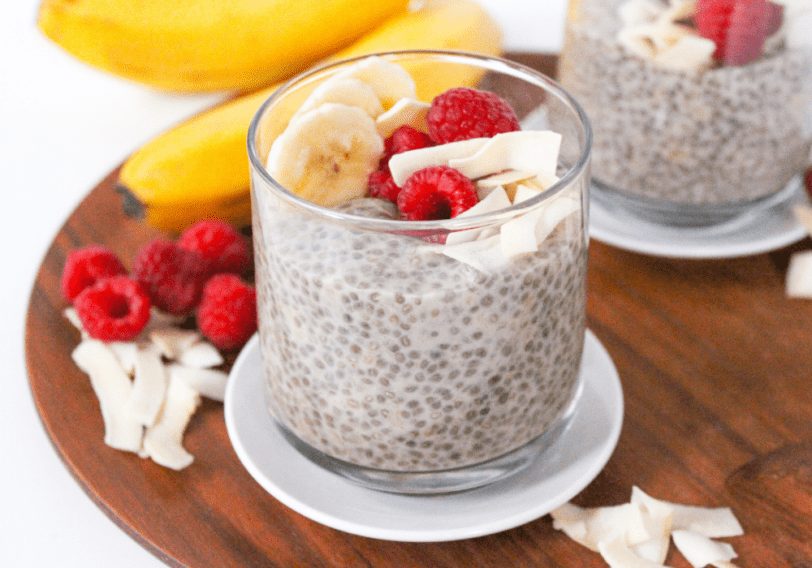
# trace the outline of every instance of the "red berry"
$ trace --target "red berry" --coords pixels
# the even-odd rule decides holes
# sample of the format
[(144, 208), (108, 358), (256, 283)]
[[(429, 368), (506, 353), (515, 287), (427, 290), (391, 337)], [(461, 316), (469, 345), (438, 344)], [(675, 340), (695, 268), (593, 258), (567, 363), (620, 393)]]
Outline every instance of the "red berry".
[(182, 248), (171, 242), (158, 238), (148, 243), (141, 248), (134, 259), (132, 269), (134, 277), (143, 287), (156, 307), (170, 314), (177, 315), (187, 315), (192, 312), (199, 302), (203, 285), (210, 274), (209, 262), (198, 252)]
[(383, 199), (387, 199), (391, 201), (396, 202), (399, 193), (401, 189), (395, 183), (387, 167), (375, 171), (370, 174), (368, 183), (370, 196)]
[(146, 325), (150, 317), (150, 299), (138, 283), (126, 275), (117, 275), (98, 280), (95, 284), (86, 288), (75, 299), (74, 306), (86, 332), (93, 338), (105, 341), (125, 341), (135, 338)]
[(205, 285), (197, 315), (197, 323), (200, 330), (216, 347), (222, 350), (229, 350), (241, 348), (257, 329), (257, 314), (256, 293), (254, 289), (234, 274), (219, 274), (212, 277)]
[(701, 37), (714, 41), (716, 49), (713, 55), (714, 59), (721, 61), (724, 57), (724, 53), (730, 16), (737, 0), (697, 0), (696, 5), (694, 21), (698, 32)]
[(760, 56), (771, 26), (776, 26), (776, 20), (780, 21), (782, 10), (767, 0), (698, 0), (696, 5), (695, 24), (699, 35), (712, 40), (717, 45), (713, 57), (727, 65), (742, 65), (752, 62)]
[(384, 144), (385, 149), (384, 154), (384, 158), (387, 162), (392, 155), (404, 152), (423, 148), (433, 146), (432, 139), (426, 134), (408, 125), (402, 125), (393, 132), (390, 136), (385, 139)]
[(730, 17), (724, 56), (724, 64), (729, 66), (744, 65), (756, 60), (761, 55), (768, 33), (768, 28), (770, 24), (771, 12), (767, 0), (738, 0), (735, 5)]
[(812, 168), (810, 168), (805, 172), (804, 179), (804, 183), (807, 191), (810, 198), (812, 198)]
[(410, 220), (432, 220), (452, 218), (475, 205), (478, 201), (477, 193), (473, 182), (457, 170), (448, 166), (431, 166), (418, 171), (413, 174), (405, 181), (397, 200), (398, 207), (403, 218)]
[(481, 137), (491, 137), (499, 133), (521, 130), (518, 119), (509, 103), (494, 93), (465, 87), (451, 89), (436, 97), (432, 102), (427, 117), (430, 137), (439, 144)]
[(212, 273), (218, 273), (229, 272), (239, 274), (245, 274), (251, 266), (251, 253), (245, 238), (231, 225), (223, 221), (214, 219), (209, 219), (198, 222), (184, 231), (176, 243), (182, 248), (200, 253), (209, 263)]
[(96, 283), (99, 279), (126, 273), (126, 269), (118, 257), (109, 249), (100, 245), (91, 245), (84, 248), (72, 251), (66, 261), (61, 280), (61, 290), (64, 297), (69, 301), (73, 302), (78, 295), (86, 288)]

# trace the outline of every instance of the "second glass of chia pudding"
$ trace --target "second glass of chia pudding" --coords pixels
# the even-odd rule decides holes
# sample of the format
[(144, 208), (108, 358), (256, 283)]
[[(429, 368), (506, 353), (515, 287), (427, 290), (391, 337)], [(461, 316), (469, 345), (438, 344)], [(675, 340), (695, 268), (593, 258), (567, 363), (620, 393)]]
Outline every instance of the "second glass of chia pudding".
[(714, 225), (789, 197), (800, 187), (800, 177), (809, 162), (812, 130), (812, 3), (792, 0), (571, 0), (559, 70), (560, 83), (582, 104), (594, 129), (593, 170), (595, 186), (594, 197), (655, 221), (675, 225)]
[[(499, 58), (453, 52), (416, 51), (381, 54), (328, 65), (292, 79), (261, 107), (249, 130), (260, 346), (265, 373), (265, 394), (270, 413), (288, 440), (314, 462), (368, 488), (401, 493), (428, 494), (463, 490), (493, 482), (528, 466), (558, 439), (571, 420), (581, 389), (580, 369), (585, 335), (585, 283), (588, 239), (586, 230), (591, 132), (580, 106), (551, 79), (530, 69)], [(556, 117), (557, 132), (528, 129), (541, 116)]]

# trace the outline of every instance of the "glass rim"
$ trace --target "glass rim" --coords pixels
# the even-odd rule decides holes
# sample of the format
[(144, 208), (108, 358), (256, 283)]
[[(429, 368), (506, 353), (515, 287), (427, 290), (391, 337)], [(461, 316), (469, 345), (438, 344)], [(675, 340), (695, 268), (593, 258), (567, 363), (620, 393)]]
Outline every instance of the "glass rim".
[[(249, 126), (246, 143), (250, 167), (283, 199), (289, 204), (323, 218), (375, 230), (400, 232), (407, 231), (416, 233), (460, 230), (472, 228), (515, 217), (545, 201), (567, 188), (587, 167), (593, 143), (592, 129), (586, 113), (577, 101), (554, 79), (530, 67), (502, 57), (464, 51), (427, 49), (423, 50), (397, 50), (371, 53), (321, 64), (297, 75), (284, 82), (266, 99), (255, 113)], [(557, 182), (536, 196), (506, 208), (482, 214), (447, 219), (420, 221), (383, 219), (360, 216), (321, 206), (297, 195), (277, 181), (270, 175), (258, 154), (256, 141), (260, 122), (269, 108), (275, 104), (292, 86), (324, 74), (331, 69), (342, 67), (374, 56), (390, 59), (425, 56), (432, 56), (446, 62), (467, 63), (473, 60), (488, 64), (483, 66), (492, 71), (509, 71), (511, 75), (535, 84), (546, 92), (555, 95), (573, 111), (583, 129), (584, 139), (578, 159)]]

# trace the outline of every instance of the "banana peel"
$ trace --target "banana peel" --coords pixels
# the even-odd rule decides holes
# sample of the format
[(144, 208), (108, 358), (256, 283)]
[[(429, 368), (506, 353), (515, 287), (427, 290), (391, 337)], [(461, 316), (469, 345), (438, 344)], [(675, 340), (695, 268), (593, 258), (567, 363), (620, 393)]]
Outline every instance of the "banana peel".
[[(203, 218), (220, 218), (240, 227), (250, 224), (249, 170), (246, 145), (249, 124), (260, 106), (280, 85), (276, 84), (217, 106), (163, 133), (136, 151), (122, 166), (117, 189), (124, 197), (124, 211), (166, 232), (177, 233)], [(419, 8), (393, 17), (352, 45), (328, 58), (338, 60), (382, 51), (416, 49), (460, 50), (495, 55), (501, 52), (501, 33), (499, 27), (486, 11), (472, 0), (428, 0)], [(453, 86), (473, 84), (479, 76), (450, 75), (446, 72), (413, 66), (409, 69), (419, 86), (418, 95), (425, 101)]]
[(118, 76), (164, 90), (179, 92), (200, 92), (226, 90), (249, 91), (293, 75), (351, 43), (392, 16), (407, 9), (409, 0), (142, 0), (136, 3), (118, 0), (41, 0), (37, 23), (40, 30), (62, 48), (85, 63)]

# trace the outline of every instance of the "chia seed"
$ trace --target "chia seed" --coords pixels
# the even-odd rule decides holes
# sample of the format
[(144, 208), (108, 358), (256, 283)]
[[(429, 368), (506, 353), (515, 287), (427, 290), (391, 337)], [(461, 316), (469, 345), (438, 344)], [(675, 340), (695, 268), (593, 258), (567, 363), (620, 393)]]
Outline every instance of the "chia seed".
[[(260, 202), (254, 228), (261, 349), (266, 375), (266, 396), (271, 414), (301, 440), (329, 456), (361, 466), (403, 472), (442, 470), (484, 462), (525, 445), (555, 425), (571, 404), (578, 385), (585, 326), (585, 278), (587, 246), (580, 218), (570, 216), (541, 244), (538, 252), (513, 258), (501, 271), (486, 274), (437, 252), (425, 252), (426, 243), (408, 235), (370, 232), (306, 215), (276, 209)], [(351, 346), (338, 353), (337, 345)]]
[[(758, 60), (745, 66), (718, 67), (696, 72), (669, 69), (630, 53), (616, 41), (619, 18), (606, 16), (599, 26), (590, 18), (568, 22), (559, 75), (562, 84), (584, 108), (593, 126), (594, 140), (592, 166), (594, 179), (615, 191), (635, 197), (679, 204), (706, 206), (745, 203), (777, 193), (805, 167), (812, 142), (812, 57), (808, 52), (787, 50), (780, 46)], [(618, 2), (586, 2), (604, 11), (618, 6)]]

